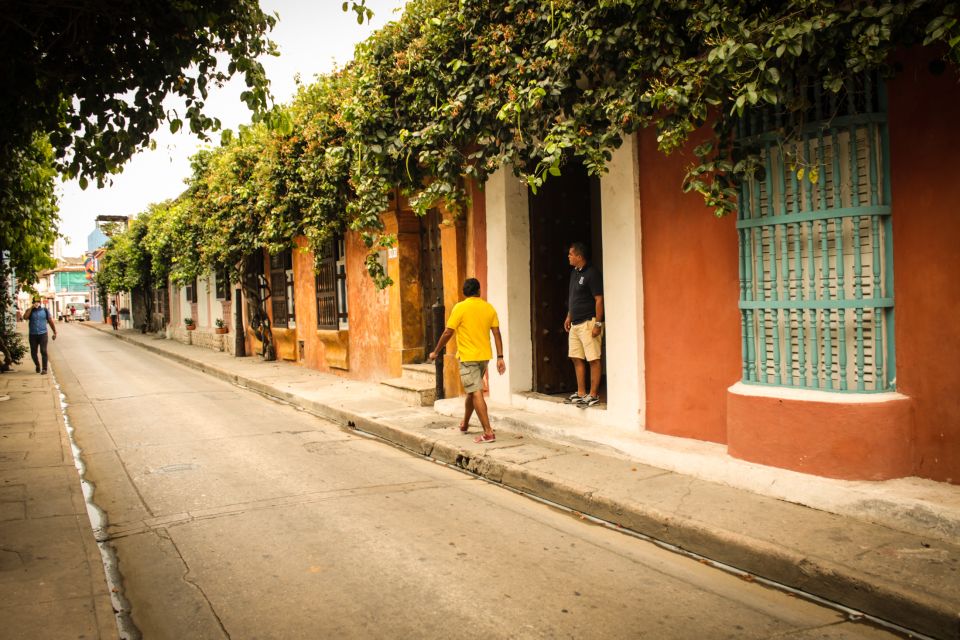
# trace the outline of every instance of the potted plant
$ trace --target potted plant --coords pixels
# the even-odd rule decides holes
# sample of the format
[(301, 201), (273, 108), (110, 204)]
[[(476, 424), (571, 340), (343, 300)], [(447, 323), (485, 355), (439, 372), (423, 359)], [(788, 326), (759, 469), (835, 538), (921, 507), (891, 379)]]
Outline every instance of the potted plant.
[(186, 330), (190, 331), (195, 330), (195, 326), (194, 321), (191, 317), (185, 317), (184, 322)]
[(228, 329), (224, 322), (223, 318), (217, 318), (215, 321), (215, 334), (226, 334), (228, 331)]

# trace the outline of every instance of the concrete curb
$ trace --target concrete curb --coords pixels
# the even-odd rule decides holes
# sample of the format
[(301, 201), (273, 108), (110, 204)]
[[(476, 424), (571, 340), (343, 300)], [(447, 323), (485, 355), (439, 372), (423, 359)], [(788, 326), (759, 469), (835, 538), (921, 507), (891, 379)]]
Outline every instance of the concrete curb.
[[(706, 524), (688, 517), (608, 495), (602, 491), (544, 473), (519, 464), (494, 458), (484, 448), (455, 446), (433, 437), (346, 409), (306, 399), (273, 386), (134, 339), (121, 333), (105, 332), (155, 353), (223, 380), (300, 407), (319, 417), (372, 434), (408, 451), (458, 467), (496, 483), (549, 501), (761, 577), (846, 606), (932, 637), (955, 640), (960, 639), (960, 604), (906, 588), (896, 582), (798, 550), (776, 545), (743, 532)], [(810, 509), (797, 505), (797, 509)]]

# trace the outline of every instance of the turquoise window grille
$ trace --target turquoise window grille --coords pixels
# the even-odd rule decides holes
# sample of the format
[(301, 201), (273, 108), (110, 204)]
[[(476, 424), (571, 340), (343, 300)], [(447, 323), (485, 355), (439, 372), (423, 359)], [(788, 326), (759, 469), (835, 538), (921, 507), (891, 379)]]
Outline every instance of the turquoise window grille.
[(818, 82), (805, 93), (810, 108), (794, 116), (777, 109), (758, 109), (741, 120), (736, 137), (739, 153), (760, 158), (756, 168), (741, 184), (738, 215), (740, 300), (742, 331), (742, 378), (744, 383), (843, 392), (882, 392), (895, 388), (894, 312), (889, 154), (885, 95), (881, 79), (872, 74), (848, 83), (838, 95), (820, 91)]

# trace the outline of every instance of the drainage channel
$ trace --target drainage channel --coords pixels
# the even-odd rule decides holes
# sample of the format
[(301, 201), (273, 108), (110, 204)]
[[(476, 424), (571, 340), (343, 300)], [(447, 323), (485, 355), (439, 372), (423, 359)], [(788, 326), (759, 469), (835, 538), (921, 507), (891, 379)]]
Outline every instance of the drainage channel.
[(120, 638), (124, 640), (141, 640), (142, 636), (130, 617), (130, 604), (123, 594), (121, 576), (119, 572), (117, 556), (108, 539), (106, 514), (94, 503), (95, 485), (86, 479), (86, 467), (82, 457), (82, 452), (75, 439), (75, 430), (71, 424), (67, 411), (69, 405), (59, 384), (51, 372), (55, 388), (58, 394), (62, 416), (70, 444), (75, 466), (78, 471), (87, 512), (97, 546), (100, 553)]

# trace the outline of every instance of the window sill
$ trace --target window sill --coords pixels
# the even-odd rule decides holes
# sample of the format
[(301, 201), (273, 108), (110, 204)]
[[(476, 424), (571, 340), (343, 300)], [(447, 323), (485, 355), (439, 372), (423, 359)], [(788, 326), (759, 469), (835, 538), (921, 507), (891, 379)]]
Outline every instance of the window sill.
[(873, 392), (830, 391), (798, 388), (782, 386), (757, 385), (738, 382), (728, 388), (728, 392), (743, 396), (763, 397), (790, 400), (840, 404), (860, 404), (888, 402), (894, 400), (907, 399), (905, 395), (895, 391)]

